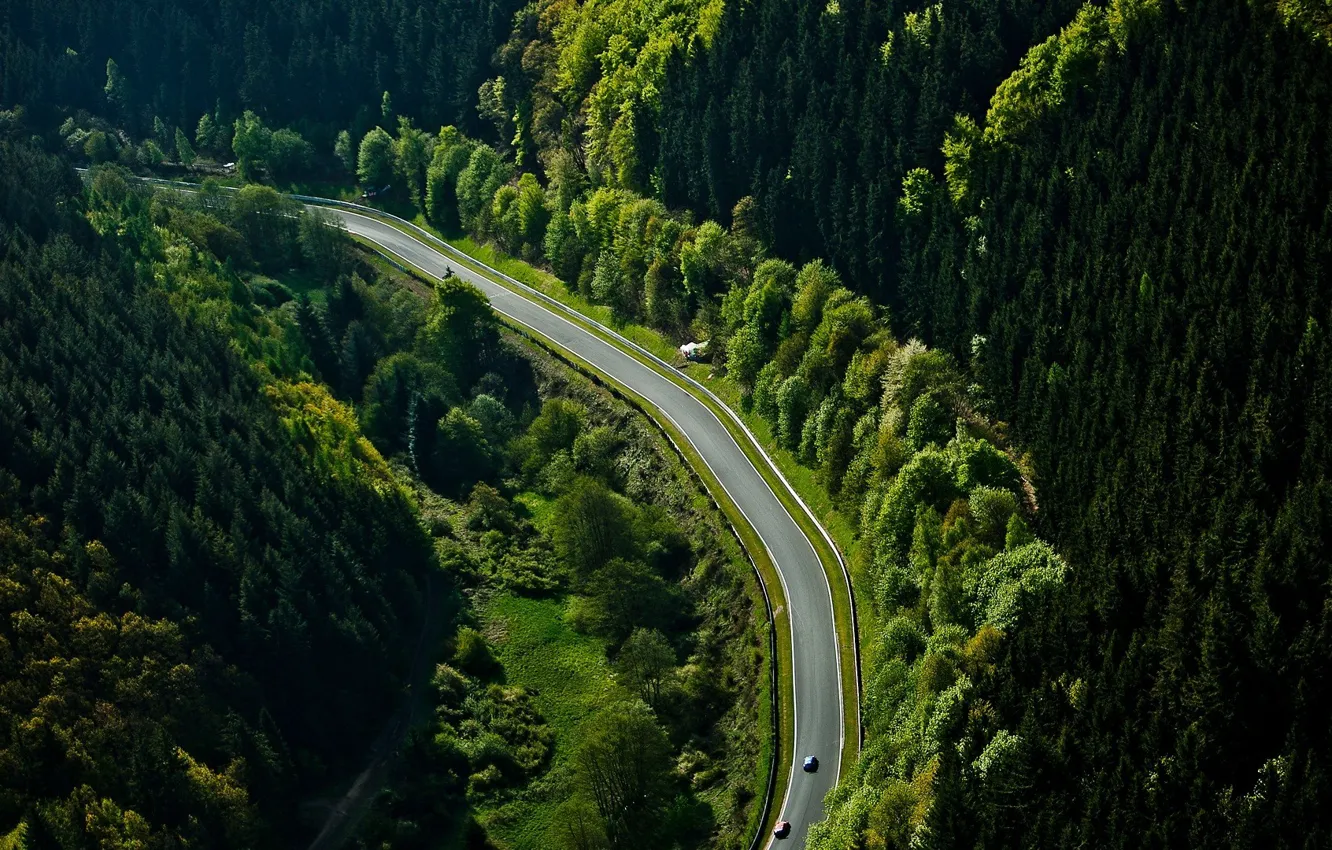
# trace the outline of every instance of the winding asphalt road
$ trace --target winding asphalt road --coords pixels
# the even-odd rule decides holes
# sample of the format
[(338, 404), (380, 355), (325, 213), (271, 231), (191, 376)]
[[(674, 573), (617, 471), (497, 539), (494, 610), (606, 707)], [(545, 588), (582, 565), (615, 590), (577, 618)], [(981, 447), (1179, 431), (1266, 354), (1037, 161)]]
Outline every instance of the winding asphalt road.
[(785, 800), (779, 803), (780, 819), (792, 822), (791, 837), (779, 843), (784, 847), (803, 848), (809, 825), (823, 819), (823, 801), (839, 774), (843, 739), (843, 716), (838, 644), (829, 583), (812, 545), (721, 422), (709, 408), (670, 379), (559, 314), (558, 308), (540, 304), (453, 261), (435, 248), (379, 220), (342, 209), (322, 207), (343, 219), (349, 231), (378, 245), (383, 251), (439, 278), (449, 270), (482, 290), (496, 311), (595, 366), (609, 377), (644, 397), (689, 439), (761, 538), (781, 576), (792, 624), (796, 762), (808, 754), (819, 757), (819, 771), (806, 774), (793, 763)]

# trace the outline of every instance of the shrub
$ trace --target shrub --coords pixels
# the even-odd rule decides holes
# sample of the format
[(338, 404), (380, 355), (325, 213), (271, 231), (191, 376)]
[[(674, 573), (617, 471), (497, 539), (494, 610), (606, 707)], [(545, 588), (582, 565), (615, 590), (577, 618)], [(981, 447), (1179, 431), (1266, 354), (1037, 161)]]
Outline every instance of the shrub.
[(483, 635), (472, 627), (461, 627), (455, 636), (454, 662), (463, 670), (475, 676), (482, 677), (489, 675), (495, 668), (496, 664), (494, 657)]

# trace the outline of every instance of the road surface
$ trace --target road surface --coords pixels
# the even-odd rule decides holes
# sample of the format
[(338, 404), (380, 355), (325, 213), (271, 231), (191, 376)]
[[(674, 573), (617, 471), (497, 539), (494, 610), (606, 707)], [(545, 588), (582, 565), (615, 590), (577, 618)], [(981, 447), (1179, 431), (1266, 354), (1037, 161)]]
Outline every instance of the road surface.
[[(705, 405), (673, 381), (556, 312), (449, 259), (434, 248), (381, 221), (342, 209), (323, 207), (344, 221), (348, 230), (431, 275), (443, 277), (449, 269), (481, 290), (499, 313), (541, 335), (647, 399), (687, 437), (762, 539), (781, 577), (792, 624), (795, 744), (795, 764), (778, 768), (791, 771), (785, 801), (775, 801), (781, 819), (792, 823), (791, 837), (771, 845), (786, 848), (803, 848), (809, 825), (823, 819), (823, 799), (838, 777), (843, 741), (843, 717), (838, 646), (829, 583), (812, 545), (721, 422)], [(818, 773), (807, 774), (796, 766), (809, 754), (819, 757)]]

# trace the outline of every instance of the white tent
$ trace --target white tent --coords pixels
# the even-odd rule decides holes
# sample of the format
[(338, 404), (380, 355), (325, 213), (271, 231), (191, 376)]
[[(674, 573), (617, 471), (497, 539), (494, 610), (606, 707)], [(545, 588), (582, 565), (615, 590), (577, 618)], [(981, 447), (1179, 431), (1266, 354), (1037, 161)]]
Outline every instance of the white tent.
[(701, 359), (707, 352), (708, 341), (692, 342), (684, 344), (679, 347), (680, 354), (687, 360), (696, 361)]

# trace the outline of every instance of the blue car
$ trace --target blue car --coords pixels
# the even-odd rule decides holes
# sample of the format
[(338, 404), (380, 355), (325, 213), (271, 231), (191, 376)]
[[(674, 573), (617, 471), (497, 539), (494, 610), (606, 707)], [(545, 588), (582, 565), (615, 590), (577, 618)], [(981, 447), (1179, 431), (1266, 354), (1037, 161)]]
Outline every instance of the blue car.
[(811, 755), (805, 758), (803, 764), (803, 770), (806, 772), (813, 773), (817, 771), (818, 767), (818, 761), (816, 757)]

